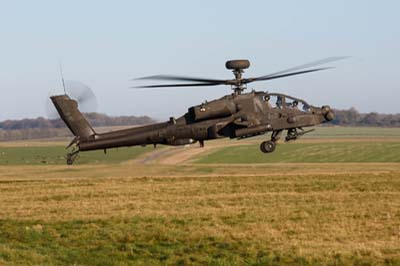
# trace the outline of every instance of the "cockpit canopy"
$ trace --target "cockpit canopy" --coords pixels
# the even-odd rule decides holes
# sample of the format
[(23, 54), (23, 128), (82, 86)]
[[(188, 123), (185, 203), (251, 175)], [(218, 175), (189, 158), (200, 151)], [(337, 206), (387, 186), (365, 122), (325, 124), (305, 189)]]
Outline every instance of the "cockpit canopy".
[(283, 94), (275, 93), (269, 93), (264, 96), (264, 101), (268, 101), (272, 108), (285, 109), (296, 109), (305, 112), (310, 112), (310, 105), (306, 102), (304, 100), (287, 95)]

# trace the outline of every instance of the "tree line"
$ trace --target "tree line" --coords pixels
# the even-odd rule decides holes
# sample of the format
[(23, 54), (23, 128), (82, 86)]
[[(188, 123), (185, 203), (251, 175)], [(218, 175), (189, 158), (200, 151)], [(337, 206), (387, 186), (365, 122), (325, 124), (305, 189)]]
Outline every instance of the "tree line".
[[(61, 119), (48, 119), (41, 117), (33, 119), (9, 120), (0, 122), (0, 141), (23, 140), (31, 139), (50, 138), (71, 136), (71, 134)], [(110, 116), (98, 113), (85, 113), (84, 115), (93, 127), (127, 126), (150, 124), (155, 122), (155, 120), (147, 116)]]
[(351, 108), (346, 110), (335, 110), (335, 119), (330, 123), (334, 125), (347, 126), (360, 126), (381, 127), (400, 127), (400, 114), (381, 114), (376, 112), (364, 113), (359, 113), (355, 108)]
[[(91, 125), (95, 127), (102, 126), (115, 126), (136, 125), (140, 125), (147, 124), (155, 122), (153, 119), (147, 116), (109, 116), (104, 114), (96, 113), (85, 113), (84, 115)], [(48, 119), (41, 117), (33, 119), (7, 120), (0, 123), (0, 129), (5, 130), (31, 129), (40, 128), (64, 128), (65, 126), (64, 122), (60, 119)]]

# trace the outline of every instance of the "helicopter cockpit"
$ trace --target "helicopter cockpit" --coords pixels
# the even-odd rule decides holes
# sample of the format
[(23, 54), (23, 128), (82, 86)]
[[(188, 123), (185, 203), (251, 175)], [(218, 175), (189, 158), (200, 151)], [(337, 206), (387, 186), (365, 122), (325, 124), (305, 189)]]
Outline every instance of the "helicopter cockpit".
[(300, 99), (287, 95), (275, 93), (268, 93), (268, 94), (264, 96), (264, 100), (271, 108), (275, 108), (283, 110), (283, 109), (287, 109), (298, 110), (304, 112), (310, 112), (310, 105), (306, 102), (304, 100)]

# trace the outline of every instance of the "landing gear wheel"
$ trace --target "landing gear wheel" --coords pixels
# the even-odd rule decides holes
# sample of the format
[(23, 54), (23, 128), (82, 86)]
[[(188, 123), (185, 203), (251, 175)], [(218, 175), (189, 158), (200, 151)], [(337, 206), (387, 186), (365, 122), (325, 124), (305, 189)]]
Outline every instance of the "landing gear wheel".
[(74, 161), (75, 160), (70, 159), (72, 158), (67, 158), (67, 165), (72, 165)]
[(71, 165), (73, 164), (75, 160), (78, 155), (78, 151), (74, 152), (72, 152), (67, 154), (67, 165)]
[(204, 140), (199, 140), (200, 148), (204, 148)]
[(276, 143), (272, 141), (265, 141), (260, 144), (260, 150), (264, 153), (270, 153), (274, 151), (276, 147)]

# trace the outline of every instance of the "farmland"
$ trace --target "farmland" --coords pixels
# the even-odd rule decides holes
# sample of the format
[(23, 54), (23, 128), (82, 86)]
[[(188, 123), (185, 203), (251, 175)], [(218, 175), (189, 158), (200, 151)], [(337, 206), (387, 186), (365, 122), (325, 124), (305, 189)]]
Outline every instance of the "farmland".
[(82, 153), (75, 166), (64, 166), (65, 142), (28, 142), (0, 144), (0, 233), (0, 265), (400, 265), (400, 129), (322, 128), (298, 142), (279, 145), (274, 155), (259, 154), (258, 146), (263, 137), (242, 141), (224, 140), (206, 143), (204, 150), (194, 145), (186, 148), (164, 147), (160, 149), (136, 147), (89, 154)]

